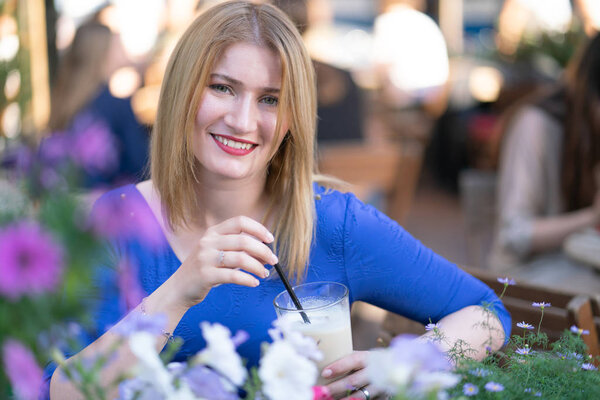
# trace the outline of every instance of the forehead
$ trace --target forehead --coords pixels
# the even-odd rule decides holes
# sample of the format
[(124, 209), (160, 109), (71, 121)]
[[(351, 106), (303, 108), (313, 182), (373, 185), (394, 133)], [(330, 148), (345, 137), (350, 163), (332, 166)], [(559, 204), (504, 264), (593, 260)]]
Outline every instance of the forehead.
[(224, 75), (241, 82), (248, 86), (280, 88), (282, 75), (282, 69), (280, 57), (274, 50), (268, 47), (251, 43), (241, 42), (232, 44), (226, 48), (216, 62), (212, 72), (214, 74)]

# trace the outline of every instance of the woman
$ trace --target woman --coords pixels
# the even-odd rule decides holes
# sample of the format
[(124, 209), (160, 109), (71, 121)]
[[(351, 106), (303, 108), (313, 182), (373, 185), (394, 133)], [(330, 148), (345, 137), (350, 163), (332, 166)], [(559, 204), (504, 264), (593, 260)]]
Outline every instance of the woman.
[[(157, 119), (152, 138), (151, 180), (106, 193), (96, 204), (95, 214), (127, 202), (140, 202), (155, 216), (154, 226), (161, 236), (158, 244), (145, 245), (139, 240), (115, 241), (116, 253), (136, 262), (146, 298), (142, 302), (146, 314), (166, 313), (168, 320), (166, 330), (186, 340), (177, 358), (182, 359), (205, 346), (197, 325), (202, 321), (221, 322), (233, 332), (243, 329), (251, 336), (238, 350), (251, 366), (258, 363), (261, 342), (269, 341), (267, 331), (275, 317), (272, 299), (285, 288), (277, 277), (266, 279), (270, 272), (265, 266), (279, 262), (294, 281), (339, 281), (349, 287), (352, 301), (363, 300), (423, 321), (440, 321), (448, 339), (467, 341), (481, 358), (492, 334), (492, 348), (499, 348), (510, 331), (510, 316), (490, 289), (421, 245), (393, 221), (351, 196), (314, 184), (314, 138), (316, 101), (313, 66), (295, 27), (282, 12), (273, 6), (239, 2), (225, 2), (206, 11), (189, 27), (172, 54), (163, 83)], [(322, 375), (333, 380), (329, 389), (339, 398), (347, 392), (348, 385), (376, 394), (364, 375), (366, 352), (357, 352), (326, 367)], [(97, 316), (99, 334), (120, 319), (115, 284), (107, 273)], [(88, 357), (116, 342), (113, 327), (74, 357)], [(123, 347), (103, 379), (107, 382), (136, 361)], [(54, 372), (50, 390), (53, 398), (77, 398), (74, 389)], [(489, 318), (480, 307), (485, 302), (492, 303), (500, 319), (492, 317), (488, 329), (477, 325)], [(167, 339), (163, 337), (155, 346), (161, 350)]]
[[(565, 83), (524, 106), (520, 107), (509, 116), (501, 153), (498, 193), (498, 230), (492, 254), (491, 265), (498, 271), (537, 258), (544, 261), (538, 267), (557, 268), (551, 265), (551, 258), (566, 266), (567, 260), (558, 253), (569, 234), (600, 224), (600, 177), (595, 177), (594, 168), (600, 176), (600, 122), (597, 117), (600, 110), (600, 35), (596, 35), (583, 49), (568, 67)], [(596, 281), (596, 287), (586, 286), (593, 293), (600, 289), (598, 278), (594, 279), (592, 271), (586, 271), (584, 267), (572, 266), (582, 273), (582, 284)], [(548, 271), (537, 269), (537, 264), (527, 268), (528, 276), (542, 283)], [(573, 269), (565, 269), (565, 277), (573, 277)], [(562, 281), (554, 284), (562, 285)]]

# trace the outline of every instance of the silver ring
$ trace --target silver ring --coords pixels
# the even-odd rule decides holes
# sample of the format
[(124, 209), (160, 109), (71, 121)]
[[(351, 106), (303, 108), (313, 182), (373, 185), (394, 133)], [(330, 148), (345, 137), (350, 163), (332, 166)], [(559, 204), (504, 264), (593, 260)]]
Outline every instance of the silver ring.
[(222, 266), (221, 267), (225, 266), (224, 262), (225, 252), (222, 250), (220, 250), (218, 256), (218, 266)]
[(365, 397), (365, 400), (370, 400), (370, 394), (366, 387), (362, 387), (357, 389), (362, 392)]

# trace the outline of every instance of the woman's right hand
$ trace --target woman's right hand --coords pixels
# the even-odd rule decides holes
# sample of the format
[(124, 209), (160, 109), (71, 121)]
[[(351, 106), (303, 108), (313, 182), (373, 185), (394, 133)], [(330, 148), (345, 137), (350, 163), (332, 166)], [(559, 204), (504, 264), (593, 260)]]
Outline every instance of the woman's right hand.
[(248, 217), (238, 216), (208, 228), (194, 247), (192, 251), (172, 277), (180, 295), (180, 300), (184, 306), (188, 308), (202, 301), (213, 287), (226, 283), (231, 283), (251, 287), (259, 286), (259, 281), (250, 273), (262, 278), (268, 277), (269, 273), (263, 264), (276, 264), (278, 260), (274, 253), (265, 243), (271, 243), (274, 239), (268, 229), (258, 222)]

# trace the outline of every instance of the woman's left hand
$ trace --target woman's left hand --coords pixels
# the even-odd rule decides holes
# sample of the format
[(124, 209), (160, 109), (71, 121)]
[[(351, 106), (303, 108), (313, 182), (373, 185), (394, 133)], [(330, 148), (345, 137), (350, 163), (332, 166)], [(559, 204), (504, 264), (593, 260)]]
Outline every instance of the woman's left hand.
[[(351, 354), (336, 361), (330, 364), (323, 369), (322, 375), (324, 378), (336, 380), (326, 385), (333, 397), (337, 399), (344, 398), (364, 399), (367, 398), (373, 399), (380, 392), (376, 390), (369, 383), (366, 369), (365, 369), (369, 352), (367, 351), (356, 351)], [(364, 390), (363, 392), (359, 388)], [(368, 393), (368, 397), (365, 393)]]

